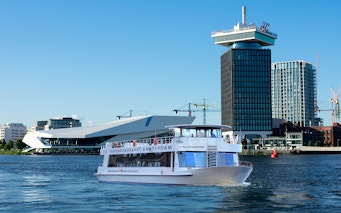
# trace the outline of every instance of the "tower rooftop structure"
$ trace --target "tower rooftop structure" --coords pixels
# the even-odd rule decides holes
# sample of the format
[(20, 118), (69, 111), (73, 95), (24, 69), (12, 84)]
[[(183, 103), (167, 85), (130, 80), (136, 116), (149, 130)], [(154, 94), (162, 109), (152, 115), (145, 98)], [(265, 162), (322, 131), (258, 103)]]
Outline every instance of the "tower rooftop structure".
[(211, 37), (214, 38), (216, 44), (228, 47), (233, 47), (237, 44), (242, 43), (253, 44), (257, 44), (261, 46), (269, 46), (274, 45), (275, 41), (277, 38), (277, 34), (273, 33), (269, 31), (269, 24), (265, 22), (262, 23), (261, 27), (258, 27), (254, 24), (246, 25), (246, 9), (243, 5), (242, 10), (242, 23), (238, 22), (238, 23), (233, 30), (227, 30), (219, 31), (211, 33)]

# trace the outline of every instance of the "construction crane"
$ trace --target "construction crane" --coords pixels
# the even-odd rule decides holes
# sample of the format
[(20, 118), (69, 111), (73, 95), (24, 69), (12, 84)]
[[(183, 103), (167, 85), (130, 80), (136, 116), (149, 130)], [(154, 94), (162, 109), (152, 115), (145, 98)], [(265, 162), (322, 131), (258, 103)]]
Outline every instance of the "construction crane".
[(333, 88), (331, 88), (331, 92), (332, 96), (330, 99), (331, 104), (332, 102), (332, 107), (335, 113), (335, 119), (336, 117), (335, 121), (338, 122), (339, 122), (340, 116), (339, 99), (340, 94), (341, 90), (341, 88), (340, 86), (338, 93), (335, 92)]
[(124, 115), (127, 113), (125, 113), (122, 115), (115, 116), (120, 120), (122, 118), (132, 117), (132, 110), (130, 110), (129, 113), (129, 115)]
[(320, 54), (317, 55), (316, 74), (316, 94), (315, 101), (314, 105), (315, 111), (321, 112), (322, 111), (330, 111), (333, 113), (331, 114), (332, 120), (332, 124), (335, 122), (339, 122), (340, 117), (339, 100), (338, 101), (340, 94), (341, 90), (341, 86), (339, 89), (338, 93), (335, 92), (333, 88), (331, 88), (331, 92), (332, 96), (330, 99), (330, 101), (332, 104), (332, 109), (319, 109), (318, 105), (317, 104), (318, 83), (319, 72), (320, 60)]
[(191, 109), (191, 103), (188, 103), (188, 110), (184, 110), (180, 109), (184, 107), (182, 107), (179, 109), (173, 109), (173, 111), (177, 114), (179, 112), (188, 112), (188, 116), (191, 116), (193, 111)]
[[(153, 114), (146, 111), (139, 111), (133, 110), (129, 110), (129, 111), (121, 115), (117, 115), (116, 117), (120, 120), (122, 118), (126, 118), (133, 117), (133, 111), (134, 111), (134, 114), (137, 115), (144, 115), (151, 114)], [(144, 113), (142, 114), (141, 112), (142, 112)], [(129, 114), (129, 115), (126, 114), (130, 113)]]
[(323, 111), (331, 111), (332, 113), (331, 114), (332, 124), (335, 122), (334, 109), (317, 109), (316, 111), (320, 112)]
[(203, 117), (203, 124), (206, 124), (206, 112), (209, 106), (214, 106), (212, 105), (207, 105), (205, 101), (205, 97), (203, 100), (203, 103), (202, 104), (198, 104), (194, 103), (193, 105), (197, 108), (198, 106), (202, 107)]
[[(215, 105), (210, 105), (206, 104), (206, 100), (204, 99), (203, 98), (203, 103), (200, 104), (196, 103), (188, 103), (188, 108), (187, 110), (183, 110), (182, 107), (179, 109), (174, 109), (173, 111), (177, 114), (179, 112), (188, 112), (188, 115), (191, 116), (192, 114), (192, 112), (196, 112), (201, 111), (203, 112), (203, 124), (206, 124), (206, 112), (208, 111), (212, 112), (214, 111), (218, 112), (221, 110), (208, 110), (209, 105), (210, 106), (214, 106)], [(191, 104), (192, 105), (197, 108), (199, 107), (203, 107), (202, 108), (201, 110), (194, 110), (191, 108)]]
[(317, 57), (316, 72), (316, 79), (315, 77), (316, 89), (315, 100), (314, 105), (315, 109), (318, 109), (318, 103), (317, 105), (318, 95), (318, 80), (319, 74), (320, 58), (320, 54), (318, 54)]

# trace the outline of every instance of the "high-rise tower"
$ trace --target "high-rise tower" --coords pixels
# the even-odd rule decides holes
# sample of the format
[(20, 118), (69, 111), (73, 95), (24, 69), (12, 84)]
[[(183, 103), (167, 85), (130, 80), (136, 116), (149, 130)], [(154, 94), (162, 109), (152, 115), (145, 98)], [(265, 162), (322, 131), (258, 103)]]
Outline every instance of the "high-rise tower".
[(271, 49), (263, 49), (263, 47), (274, 45), (277, 35), (269, 31), (269, 24), (264, 21), (259, 28), (254, 24), (246, 25), (246, 8), (242, 6), (242, 22), (237, 24), (233, 30), (214, 32), (210, 35), (214, 38), (215, 44), (225, 46), (229, 49), (221, 56), (221, 88), (222, 124), (230, 125), (233, 130), (227, 133), (231, 136), (236, 135), (248, 138), (256, 137), (261, 134), (262, 138), (271, 133), (272, 127), (271, 96)]
[(272, 117), (286, 120), (302, 127), (313, 126), (317, 126), (319, 121), (315, 107), (317, 91), (316, 90), (316, 67), (312, 64), (304, 61), (296, 60), (298, 61), (278, 62), (272, 64)]

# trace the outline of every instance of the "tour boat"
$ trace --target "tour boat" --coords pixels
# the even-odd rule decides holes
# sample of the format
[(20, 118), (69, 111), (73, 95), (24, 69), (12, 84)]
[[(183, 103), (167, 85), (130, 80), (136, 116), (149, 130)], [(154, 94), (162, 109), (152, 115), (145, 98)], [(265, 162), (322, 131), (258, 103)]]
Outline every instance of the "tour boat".
[(239, 161), (239, 154), (242, 150), (242, 145), (238, 142), (226, 140), (222, 137), (222, 130), (231, 127), (224, 125), (197, 125), (187, 124), (185, 125), (174, 125), (165, 127), (170, 130), (168, 135), (161, 136), (150, 138), (112, 142), (108, 142), (101, 148), (100, 153), (103, 157), (103, 163), (98, 167), (96, 175), (100, 182), (129, 183), (166, 184), (183, 185), (244, 185), (253, 168), (251, 162)]

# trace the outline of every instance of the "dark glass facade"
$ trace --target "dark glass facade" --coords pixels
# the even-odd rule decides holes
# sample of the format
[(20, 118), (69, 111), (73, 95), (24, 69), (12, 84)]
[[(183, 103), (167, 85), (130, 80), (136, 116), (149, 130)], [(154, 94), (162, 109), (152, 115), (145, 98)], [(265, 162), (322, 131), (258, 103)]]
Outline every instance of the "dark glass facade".
[(222, 114), (222, 124), (232, 126), (232, 131), (271, 131), (272, 127), (271, 78), (271, 50), (267, 49), (231, 49), (221, 56), (221, 92)]

